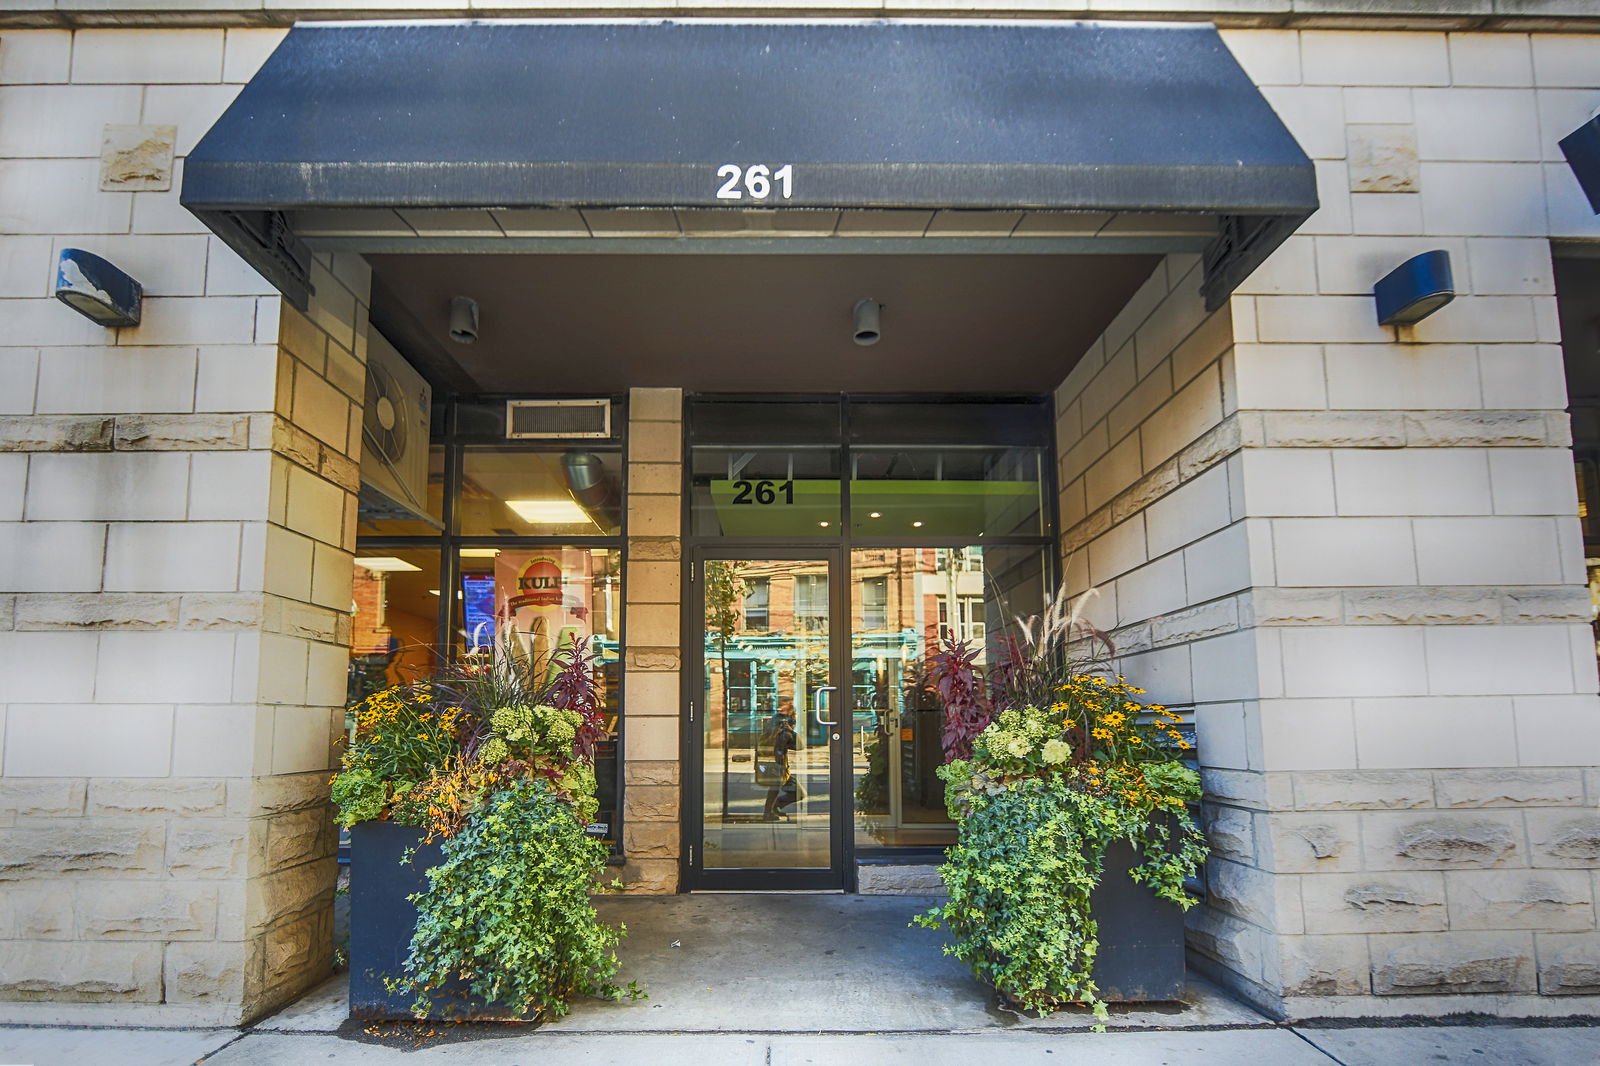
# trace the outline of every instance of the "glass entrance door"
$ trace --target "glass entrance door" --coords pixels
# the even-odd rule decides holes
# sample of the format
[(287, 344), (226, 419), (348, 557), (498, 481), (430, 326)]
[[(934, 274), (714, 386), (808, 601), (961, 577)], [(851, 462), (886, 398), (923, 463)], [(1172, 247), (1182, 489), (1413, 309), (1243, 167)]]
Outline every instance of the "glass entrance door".
[(750, 554), (710, 556), (697, 560), (694, 572), (700, 629), (700, 660), (689, 696), (690, 775), (689, 881), (697, 889), (842, 889), (844, 806), (837, 801), (840, 783), (846, 779), (848, 692), (840, 692), (843, 629), (832, 620), (839, 574), (836, 552), (752, 550)]

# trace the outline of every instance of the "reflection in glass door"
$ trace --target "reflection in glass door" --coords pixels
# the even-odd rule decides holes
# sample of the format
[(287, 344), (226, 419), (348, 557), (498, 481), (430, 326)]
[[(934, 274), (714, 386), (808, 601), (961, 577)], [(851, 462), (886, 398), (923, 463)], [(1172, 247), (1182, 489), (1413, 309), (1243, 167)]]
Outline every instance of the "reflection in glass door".
[(843, 706), (835, 679), (835, 632), (830, 620), (832, 569), (827, 553), (807, 558), (716, 558), (703, 560), (696, 569), (703, 635), (698, 692), (691, 691), (691, 734), (698, 743), (698, 826), (690, 821), (692, 884), (698, 888), (842, 888), (841, 830), (836, 817), (835, 780), (843, 733), (834, 710)]

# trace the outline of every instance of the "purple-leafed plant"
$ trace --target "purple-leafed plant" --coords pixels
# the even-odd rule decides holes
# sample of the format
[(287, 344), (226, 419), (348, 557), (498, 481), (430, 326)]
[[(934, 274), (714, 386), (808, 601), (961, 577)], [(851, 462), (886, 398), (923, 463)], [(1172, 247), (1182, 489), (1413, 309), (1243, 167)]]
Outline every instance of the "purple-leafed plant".
[(929, 675), (945, 713), (942, 740), (945, 761), (970, 758), (974, 739), (992, 720), (995, 710), (985, 691), (977, 669), (977, 652), (964, 641), (956, 640), (952, 631), (946, 630), (941, 635), (939, 647), (928, 659)]
[(558, 653), (559, 666), (547, 692), (547, 702), (552, 707), (580, 712), (583, 720), (576, 732), (575, 747), (580, 758), (592, 761), (597, 744), (607, 736), (600, 710), (601, 698), (595, 679), (595, 658), (592, 648), (582, 644), (573, 636), (569, 645)]

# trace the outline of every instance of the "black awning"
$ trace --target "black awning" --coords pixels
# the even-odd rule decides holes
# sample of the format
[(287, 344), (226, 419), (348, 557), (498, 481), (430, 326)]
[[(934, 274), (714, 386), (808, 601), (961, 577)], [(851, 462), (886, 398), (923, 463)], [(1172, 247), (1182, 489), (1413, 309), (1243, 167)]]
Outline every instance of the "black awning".
[(1249, 221), (1223, 226), (1224, 260), (1252, 267), (1317, 206), (1312, 165), (1209, 25), (1039, 22), (571, 22), (308, 23), (296, 26), (186, 160), (182, 202), (280, 284), (304, 259), (279, 212), (319, 207), (636, 207), (1019, 208), (1047, 210), (1212, 212)]

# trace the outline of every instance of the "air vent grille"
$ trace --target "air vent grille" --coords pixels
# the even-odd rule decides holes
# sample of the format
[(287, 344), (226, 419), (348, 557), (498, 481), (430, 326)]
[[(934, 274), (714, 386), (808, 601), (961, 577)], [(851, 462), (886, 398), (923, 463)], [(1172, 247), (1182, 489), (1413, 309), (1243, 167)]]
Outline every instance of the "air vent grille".
[(567, 399), (563, 400), (514, 400), (507, 403), (507, 438), (512, 439), (574, 439), (607, 438), (611, 436), (611, 402), (607, 399)]

